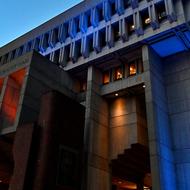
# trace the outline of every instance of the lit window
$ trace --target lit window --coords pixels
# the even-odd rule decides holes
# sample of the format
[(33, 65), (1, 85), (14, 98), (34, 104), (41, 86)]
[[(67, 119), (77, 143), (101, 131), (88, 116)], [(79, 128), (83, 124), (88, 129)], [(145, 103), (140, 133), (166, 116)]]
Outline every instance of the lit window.
[(150, 17), (149, 16), (148, 9), (144, 9), (144, 10), (140, 12), (141, 17), (142, 21), (142, 25), (143, 29), (146, 29), (149, 25), (151, 21)]
[(114, 80), (117, 80), (122, 79), (123, 76), (121, 67), (117, 67), (115, 70), (114, 75)]
[(135, 27), (134, 25), (130, 25), (130, 31), (134, 31)]
[(2, 103), (0, 112), (0, 116), (1, 120), (0, 121), (0, 125), (1, 129), (4, 128), (12, 126), (14, 123), (16, 118), (18, 106), (19, 106), (19, 101), (21, 93), (23, 82), (25, 76), (26, 70), (24, 69), (22, 69), (9, 75)]
[(130, 35), (132, 35), (134, 33), (135, 29), (135, 25), (133, 19), (132, 15), (131, 17), (130, 15), (126, 20), (127, 28), (129, 36)]
[(135, 63), (131, 63), (129, 67), (129, 72), (130, 76), (133, 75), (135, 75), (137, 71), (136, 66), (136, 64)]
[(107, 71), (103, 73), (103, 84), (106, 84), (110, 82), (110, 78), (109, 71)]
[(146, 18), (145, 20), (145, 24), (150, 24), (151, 21), (150, 18)]

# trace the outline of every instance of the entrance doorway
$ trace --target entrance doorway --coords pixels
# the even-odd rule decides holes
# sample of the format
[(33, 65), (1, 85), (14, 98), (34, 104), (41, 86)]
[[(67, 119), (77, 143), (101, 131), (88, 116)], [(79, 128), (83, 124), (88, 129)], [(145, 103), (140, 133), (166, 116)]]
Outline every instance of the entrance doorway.
[(151, 183), (150, 168), (149, 153), (148, 148), (140, 144), (136, 143), (131, 145), (131, 148), (124, 150), (123, 154), (118, 155), (117, 159), (112, 160), (112, 190), (151, 190)]

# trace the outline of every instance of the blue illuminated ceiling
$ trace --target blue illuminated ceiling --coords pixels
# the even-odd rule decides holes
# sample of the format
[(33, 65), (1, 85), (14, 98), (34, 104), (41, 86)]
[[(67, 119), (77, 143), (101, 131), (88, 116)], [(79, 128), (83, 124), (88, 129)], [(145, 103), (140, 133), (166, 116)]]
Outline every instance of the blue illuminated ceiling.
[(190, 32), (188, 31), (187, 31), (183, 33), (185, 34), (185, 35), (190, 42)]
[[(149, 39), (149, 43), (150, 45), (160, 57), (167, 57), (167, 56), (175, 54), (181, 52), (186, 51), (190, 49), (190, 32), (188, 31), (183, 32), (181, 31), (174, 31), (172, 34), (172, 35), (167, 36), (167, 34), (163, 34), (161, 39), (157, 41), (152, 40), (154, 39)], [(162, 37), (166, 36), (165, 37), (165, 38)]]
[(173, 54), (187, 50), (187, 49), (181, 40), (179, 39), (175, 36), (171, 37), (170, 37), (161, 41), (155, 43), (150, 46), (162, 57), (165, 57)]

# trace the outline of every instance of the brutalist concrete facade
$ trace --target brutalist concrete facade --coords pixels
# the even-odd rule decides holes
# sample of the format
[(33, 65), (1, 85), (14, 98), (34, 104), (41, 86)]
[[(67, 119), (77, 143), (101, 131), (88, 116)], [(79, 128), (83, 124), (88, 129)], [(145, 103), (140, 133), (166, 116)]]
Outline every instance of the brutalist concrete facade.
[[(37, 190), (46, 189), (76, 189), (89, 190), (98, 189), (102, 190), (121, 189), (185, 190), (190, 189), (190, 145), (189, 141), (190, 131), (190, 62), (190, 31), (189, 26), (190, 16), (189, 12), (190, 0), (95, 0), (85, 0), (76, 6), (61, 14), (10, 43), (0, 49), (0, 154), (4, 155), (0, 160), (0, 189), (20, 190), (25, 189)], [(60, 139), (68, 138), (68, 142), (63, 140), (56, 141), (55, 135), (64, 134)], [(77, 120), (80, 127), (78, 136), (74, 136)], [(80, 167), (72, 166), (76, 156)], [(55, 99), (61, 100), (59, 104), (51, 102)], [(72, 172), (76, 170), (76, 177), (72, 178)], [(72, 146), (72, 140), (80, 146)], [(74, 159), (71, 163), (66, 158)], [(81, 110), (78, 116), (76, 110)], [(55, 157), (51, 155), (65, 155)], [(52, 179), (48, 171), (53, 174)], [(61, 104), (64, 111), (59, 108)], [(21, 152), (22, 144), (25, 144)], [(53, 158), (52, 162), (47, 158)], [(55, 167), (49, 166), (54, 163)], [(59, 119), (60, 123), (56, 123)]]

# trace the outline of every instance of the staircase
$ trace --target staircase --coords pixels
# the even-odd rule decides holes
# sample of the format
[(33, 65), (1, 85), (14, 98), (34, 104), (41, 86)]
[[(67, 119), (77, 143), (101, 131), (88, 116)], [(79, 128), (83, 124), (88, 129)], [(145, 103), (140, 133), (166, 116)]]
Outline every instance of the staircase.
[(115, 177), (120, 178), (120, 179), (133, 182), (137, 184), (140, 182), (142, 183), (144, 178), (147, 173), (150, 173), (150, 167), (149, 152), (148, 147), (145, 146), (138, 143), (134, 143), (136, 144), (132, 144), (130, 148), (124, 150), (123, 154), (119, 154), (117, 158), (112, 160), (111, 164), (112, 166), (112, 176)]

